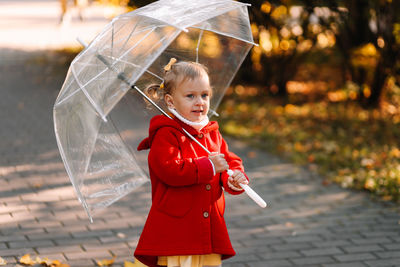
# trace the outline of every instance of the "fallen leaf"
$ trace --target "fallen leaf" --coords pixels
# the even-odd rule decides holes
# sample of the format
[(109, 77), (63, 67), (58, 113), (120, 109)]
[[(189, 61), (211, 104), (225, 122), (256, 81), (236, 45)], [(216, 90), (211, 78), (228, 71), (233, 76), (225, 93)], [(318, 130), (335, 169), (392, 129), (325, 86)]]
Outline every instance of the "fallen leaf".
[(1, 257), (0, 258), (0, 266), (3, 266), (7, 264), (7, 261)]
[(386, 195), (382, 197), (382, 200), (386, 201), (390, 201), (394, 198), (390, 195)]
[(22, 256), (19, 261), (21, 264), (30, 265), (34, 265), (36, 262), (31, 259), (30, 254), (25, 254), (27, 255)]
[(44, 185), (41, 183), (35, 183), (31, 186), (35, 189), (39, 189)]
[(136, 264), (131, 262), (125, 261), (124, 263), (124, 267), (135, 267), (136, 265)]
[(115, 256), (111, 259), (105, 259), (98, 261), (97, 262), (98, 266), (110, 266), (114, 263), (116, 256)]
[(52, 264), (47, 267), (70, 267), (68, 264), (62, 263), (57, 260), (55, 260), (50, 263)]
[(53, 262), (52, 260), (50, 266), (53, 267), (59, 267), (62, 263), (61, 262), (57, 260), (53, 260)]
[(294, 227), (294, 224), (290, 222), (286, 222), (285, 225), (286, 227), (290, 228)]
[(326, 179), (322, 180), (322, 185), (327, 186), (331, 184), (333, 182), (329, 181), (331, 180)]
[(46, 258), (43, 259), (39, 262), (38, 260), (37, 262), (43, 265), (48, 266), (48, 267), (52, 265), (53, 261), (52, 263), (52, 260), (51, 260), (46, 257)]
[(251, 151), (249, 152), (248, 152), (247, 156), (252, 159), (252, 158), (256, 158), (257, 157), (257, 153), (255, 151)]
[(125, 261), (124, 263), (124, 267), (146, 267), (146, 265), (142, 264), (140, 261), (136, 260), (134, 261), (136, 262), (131, 263), (133, 262)]

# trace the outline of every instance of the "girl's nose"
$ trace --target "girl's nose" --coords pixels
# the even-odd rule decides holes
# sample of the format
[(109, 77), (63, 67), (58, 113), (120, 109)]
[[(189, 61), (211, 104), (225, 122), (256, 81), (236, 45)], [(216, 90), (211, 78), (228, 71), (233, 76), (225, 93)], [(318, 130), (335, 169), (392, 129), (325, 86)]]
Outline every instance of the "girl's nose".
[(197, 97), (195, 103), (197, 105), (202, 105), (204, 101), (203, 100), (201, 97)]

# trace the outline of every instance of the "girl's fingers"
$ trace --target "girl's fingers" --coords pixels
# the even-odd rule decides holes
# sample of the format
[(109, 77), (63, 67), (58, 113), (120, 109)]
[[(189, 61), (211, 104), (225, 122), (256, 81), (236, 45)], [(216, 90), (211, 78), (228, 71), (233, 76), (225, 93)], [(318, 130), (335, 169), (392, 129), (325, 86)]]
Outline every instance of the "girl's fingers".
[(247, 179), (243, 179), (243, 180), (238, 183), (247, 184), (248, 184), (248, 180)]
[(245, 176), (241, 171), (235, 171), (233, 175), (232, 176), (232, 180), (236, 183), (248, 184), (248, 181)]
[(235, 171), (232, 176), (234, 179), (240, 179), (245, 177), (243, 173), (239, 171)]

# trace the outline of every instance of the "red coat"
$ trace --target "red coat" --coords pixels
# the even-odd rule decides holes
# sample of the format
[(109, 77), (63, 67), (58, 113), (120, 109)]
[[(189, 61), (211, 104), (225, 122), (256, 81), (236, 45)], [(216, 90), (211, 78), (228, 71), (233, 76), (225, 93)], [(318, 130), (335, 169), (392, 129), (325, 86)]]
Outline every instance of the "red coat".
[(157, 256), (186, 255), (194, 255), (216, 253), (222, 255), (222, 260), (231, 257), (235, 254), (230, 241), (224, 218), (225, 201), (222, 187), (231, 194), (239, 194), (244, 191), (233, 191), (227, 185), (228, 174), (224, 173), (213, 175), (213, 168), (206, 152), (201, 148), (182, 131), (182, 126), (212, 152), (224, 153), (231, 170), (243, 170), (241, 159), (229, 150), (219, 131), (217, 122), (211, 122), (199, 132), (191, 127), (176, 119), (172, 120), (162, 115), (157, 115), (150, 121), (149, 137), (142, 141), (137, 150), (150, 149), (148, 160), (152, 190), (152, 205), (141, 236), (134, 254), (137, 259), (151, 267), (157, 267)]

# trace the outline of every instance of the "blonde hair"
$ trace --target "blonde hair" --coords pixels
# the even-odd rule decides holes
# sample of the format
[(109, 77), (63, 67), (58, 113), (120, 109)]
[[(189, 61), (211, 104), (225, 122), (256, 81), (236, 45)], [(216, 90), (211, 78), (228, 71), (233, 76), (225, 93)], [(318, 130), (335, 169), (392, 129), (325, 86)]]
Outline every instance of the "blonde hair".
[(160, 84), (153, 84), (147, 87), (144, 91), (148, 96), (155, 100), (163, 99), (166, 94), (172, 94), (173, 90), (177, 88), (179, 84), (189, 79), (192, 80), (199, 77), (203, 75), (208, 75), (208, 71), (206, 67), (199, 63), (194, 62), (182, 61), (175, 63), (176, 61), (173, 57), (168, 64), (164, 67), (164, 71), (163, 82)]

